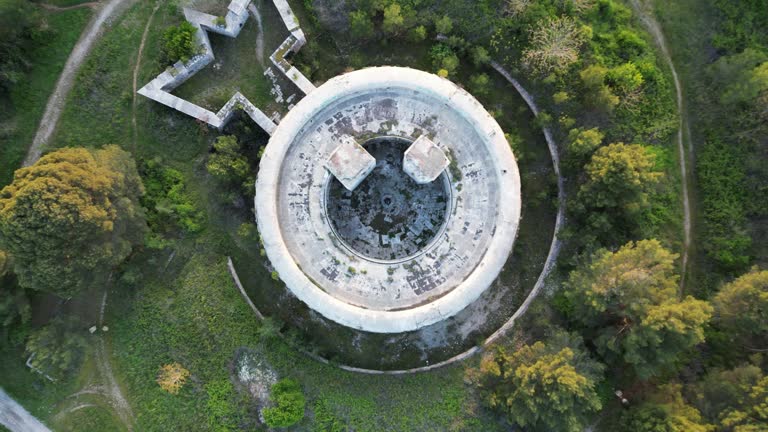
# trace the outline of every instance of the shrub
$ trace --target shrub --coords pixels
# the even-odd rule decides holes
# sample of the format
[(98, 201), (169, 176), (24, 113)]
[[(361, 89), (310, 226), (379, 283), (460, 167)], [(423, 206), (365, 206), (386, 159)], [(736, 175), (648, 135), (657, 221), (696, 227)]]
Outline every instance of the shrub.
[(188, 370), (184, 368), (181, 364), (175, 362), (173, 363), (164, 365), (161, 367), (156, 381), (163, 390), (174, 395), (178, 394), (181, 388), (185, 383), (190, 374)]
[(173, 63), (179, 60), (186, 62), (195, 54), (195, 34), (198, 28), (186, 21), (177, 26), (172, 26), (166, 29), (163, 35), (163, 51), (165, 58), (169, 63)]
[(292, 379), (283, 379), (272, 385), (270, 399), (274, 406), (266, 408), (262, 411), (266, 424), (271, 427), (287, 427), (296, 424), (304, 417), (305, 403), (305, 398), (298, 382)]
[(87, 347), (84, 331), (79, 322), (72, 318), (68, 319), (56, 318), (47, 325), (32, 332), (26, 344), (26, 352), (33, 356), (30, 363), (33, 367), (54, 378), (62, 378), (74, 371), (79, 367), (84, 357), (84, 353)]

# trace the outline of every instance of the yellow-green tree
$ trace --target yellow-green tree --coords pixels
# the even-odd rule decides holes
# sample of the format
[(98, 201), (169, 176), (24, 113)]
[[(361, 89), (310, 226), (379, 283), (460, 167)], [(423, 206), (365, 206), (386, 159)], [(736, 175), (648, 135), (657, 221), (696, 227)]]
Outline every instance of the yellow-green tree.
[(13, 267), (23, 287), (50, 292), (65, 297), (70, 297), (89, 285), (104, 280), (111, 270), (128, 256), (134, 246), (142, 242), (146, 226), (143, 212), (138, 200), (144, 189), (131, 155), (115, 146), (107, 146), (99, 151), (77, 148), (62, 149), (44, 156), (33, 166), (17, 170), (12, 184), (0, 191), (0, 246), (13, 255)]
[(654, 170), (655, 156), (640, 145), (633, 144), (615, 143), (598, 149), (593, 155), (590, 162), (585, 167), (588, 180), (582, 187), (578, 195), (593, 207), (604, 208), (618, 208), (631, 212), (636, 210), (646, 202), (648, 191), (661, 179), (662, 173)]
[(730, 283), (726, 284), (715, 297), (713, 303), (715, 307), (717, 324), (731, 336), (752, 348), (765, 349), (768, 344), (768, 271), (761, 271), (753, 270)]
[(567, 296), (573, 304), (573, 319), (585, 326), (601, 355), (612, 365), (630, 365), (640, 378), (647, 378), (674, 364), (680, 354), (704, 341), (704, 327), (711, 317), (713, 309), (708, 303), (689, 296), (684, 299), (679, 298), (677, 284), (678, 278), (674, 273), (676, 255), (663, 248), (657, 240), (645, 240), (635, 243), (631, 242), (614, 252), (601, 250), (589, 265), (571, 272), (567, 286)]
[(510, 421), (530, 431), (582, 431), (589, 414), (599, 410), (602, 405), (595, 391), (595, 386), (603, 367), (589, 358), (581, 345), (581, 340), (567, 335), (560, 335), (545, 342), (537, 342), (517, 349), (499, 345), (483, 357), (478, 371), (471, 371), (477, 378), (484, 402), (487, 406), (506, 415)]
[(622, 423), (628, 431), (639, 432), (710, 432), (714, 430), (713, 426), (706, 423), (697, 409), (686, 403), (681, 394), (681, 386), (677, 384), (669, 384), (660, 387), (655, 393), (640, 405), (632, 408), (626, 412)]

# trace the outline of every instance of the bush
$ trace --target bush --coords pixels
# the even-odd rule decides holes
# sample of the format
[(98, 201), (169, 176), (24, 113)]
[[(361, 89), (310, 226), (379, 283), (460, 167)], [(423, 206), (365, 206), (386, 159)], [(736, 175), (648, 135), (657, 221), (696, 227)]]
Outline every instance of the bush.
[(197, 30), (195, 26), (186, 21), (177, 26), (172, 26), (166, 29), (163, 35), (163, 53), (167, 62), (173, 63), (179, 60), (186, 62), (195, 54), (195, 34)]
[(305, 398), (298, 382), (292, 379), (283, 379), (272, 385), (270, 399), (275, 406), (266, 408), (262, 411), (266, 424), (271, 427), (287, 427), (296, 424), (304, 417), (305, 403)]
[(71, 319), (56, 318), (47, 325), (34, 331), (30, 335), (26, 345), (26, 352), (32, 356), (31, 366), (54, 378), (59, 379), (64, 377), (78, 368), (82, 362), (87, 347), (84, 330), (76, 319)]
[(204, 214), (195, 206), (192, 196), (187, 192), (184, 176), (180, 171), (162, 165), (159, 159), (154, 159), (143, 162), (140, 168), (140, 172), (144, 180), (146, 193), (142, 200), (142, 204), (147, 210), (147, 221), (153, 235), (160, 238), (172, 235), (180, 229), (189, 233), (195, 233), (201, 231), (204, 225)]
[(173, 363), (164, 365), (161, 367), (156, 381), (163, 390), (171, 394), (178, 394), (178, 393), (185, 383), (190, 374), (188, 370), (184, 368), (181, 364), (175, 362)]

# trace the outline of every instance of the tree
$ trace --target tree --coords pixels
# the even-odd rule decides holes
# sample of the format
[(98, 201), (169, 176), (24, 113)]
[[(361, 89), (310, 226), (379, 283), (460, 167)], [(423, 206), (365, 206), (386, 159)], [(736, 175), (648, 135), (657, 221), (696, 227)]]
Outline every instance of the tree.
[(479, 371), (469, 371), (478, 376), (479, 385), (484, 402), (489, 407), (505, 414), (513, 422), (527, 430), (538, 431), (582, 431), (586, 423), (587, 415), (601, 409), (601, 403), (595, 391), (595, 385), (602, 371), (602, 366), (589, 358), (580, 339), (561, 332), (549, 339), (547, 343), (539, 342), (516, 349), (504, 346), (497, 346), (482, 359)]
[(680, 355), (704, 340), (704, 327), (712, 314), (712, 307), (705, 302), (690, 297), (680, 300), (677, 293), (677, 277), (674, 273), (676, 255), (663, 248), (657, 240), (644, 240), (636, 243), (630, 242), (614, 253), (606, 250), (599, 251), (588, 266), (570, 272), (566, 295), (573, 305), (572, 318), (585, 327), (601, 355), (609, 362), (615, 365), (630, 365), (640, 378), (647, 378), (673, 365)]
[(605, 135), (597, 128), (588, 129), (576, 128), (570, 130), (568, 136), (568, 152), (579, 160), (589, 155), (599, 147), (602, 143)]
[(608, 73), (608, 69), (600, 65), (591, 65), (580, 72), (580, 77), (585, 89), (585, 101), (588, 105), (602, 110), (610, 113), (618, 104), (620, 100), (605, 83), (606, 77)]
[(690, 385), (687, 392), (692, 397), (692, 402), (711, 423), (718, 423), (727, 418), (735, 419), (737, 417), (731, 413), (751, 411), (754, 404), (759, 402), (748, 397), (754, 388), (759, 388), (764, 375), (759, 366), (749, 364), (744, 364), (730, 370), (714, 370), (708, 373), (703, 379)]
[(10, 257), (4, 250), (0, 250), (0, 278), (1, 278), (8, 273), (12, 265)]
[(156, 380), (159, 386), (165, 391), (174, 395), (178, 394), (180, 390), (186, 382), (187, 378), (190, 376), (190, 372), (177, 362), (164, 365), (161, 367)]
[(598, 149), (593, 155), (590, 162), (586, 165), (585, 169), (588, 179), (579, 192), (579, 197), (594, 207), (601, 208), (617, 208), (632, 213), (646, 203), (648, 191), (659, 181), (663, 174), (654, 170), (655, 156), (640, 145), (633, 144), (615, 143)]
[(274, 406), (262, 409), (262, 412), (267, 426), (274, 427), (286, 427), (291, 426), (297, 423), (304, 417), (305, 405), (305, 397), (298, 382), (292, 379), (282, 379), (273, 385), (271, 389), (270, 400)]
[(715, 297), (713, 302), (716, 312), (716, 323), (730, 335), (752, 348), (763, 349), (768, 346), (768, 271), (759, 271), (754, 270), (725, 285)]
[(82, 362), (87, 345), (85, 337), (85, 330), (77, 320), (73, 319), (56, 318), (48, 324), (32, 332), (29, 337), (26, 344), (26, 351), (31, 357), (30, 364), (38, 370), (56, 379), (62, 378), (77, 369)]
[(163, 35), (163, 51), (166, 59), (169, 63), (173, 63), (179, 60), (186, 62), (195, 54), (195, 35), (198, 29), (189, 22), (185, 21), (177, 26), (172, 26), (166, 29)]
[(352, 37), (359, 39), (368, 39), (374, 34), (374, 26), (368, 14), (362, 10), (357, 10), (350, 13), (350, 29)]
[(107, 146), (100, 150), (89, 150), (81, 148), (66, 148), (45, 155), (33, 166), (17, 170), (12, 184), (0, 191), (0, 245), (13, 256), (14, 270), (22, 287), (50, 292), (65, 297), (70, 297), (94, 283), (104, 281), (112, 269), (129, 255), (133, 247), (142, 243), (146, 225), (139, 198), (143, 193), (143, 186), (131, 155), (115, 146)]
[(438, 34), (448, 35), (452, 31), (453, 27), (453, 22), (449, 16), (445, 15), (435, 20), (435, 29)]
[(489, 89), (490, 79), (488, 75), (484, 73), (479, 74), (475, 74), (470, 77), (470, 88), (473, 93), (479, 95), (485, 95), (489, 93)]
[(433, 46), (430, 50), (430, 55), (435, 69), (439, 70), (443, 69), (447, 72), (446, 76), (455, 73), (459, 65), (459, 59), (450, 46), (441, 43)]
[(687, 404), (681, 394), (681, 384), (668, 384), (660, 387), (649, 399), (639, 406), (631, 409), (625, 413), (623, 423), (627, 429), (634, 432), (711, 432), (714, 428), (705, 422), (697, 409)]
[(636, 90), (640, 88), (644, 81), (644, 77), (636, 65), (632, 62), (628, 62), (611, 69), (607, 71), (605, 78), (609, 85), (620, 92), (620, 94), (625, 94)]
[(471, 56), (473, 64), (478, 67), (486, 64), (491, 61), (491, 57), (486, 48), (482, 46), (475, 46), (471, 51)]
[(768, 377), (762, 377), (756, 384), (750, 387), (745, 387), (744, 397), (740, 406), (727, 410), (721, 414), (721, 419), (720, 423), (724, 430), (732, 430), (735, 432), (758, 432), (765, 431), (768, 426)]
[(210, 156), (206, 166), (209, 173), (213, 176), (222, 181), (241, 185), (245, 183), (249, 183), (250, 177), (250, 167), (247, 158), (242, 155), (240, 145), (235, 136), (219, 136), (213, 145), (214, 153)]
[(578, 60), (580, 48), (584, 41), (584, 36), (574, 20), (569, 17), (559, 17), (555, 18), (548, 18), (535, 26), (531, 33), (531, 43), (529, 48), (524, 51), (523, 56), (524, 61), (535, 71), (542, 74), (563, 71)]
[(404, 18), (401, 12), (401, 6), (397, 3), (391, 3), (390, 5), (384, 8), (384, 19), (382, 24), (382, 28), (387, 34), (394, 35), (402, 31), (404, 24)]
[(25, 47), (28, 41), (34, 37), (35, 29), (39, 21), (30, 2), (22, 0), (0, 0), (0, 90), (7, 90), (24, 78), (24, 73), (30, 64), (25, 51)]
[(416, 43), (421, 42), (425, 40), (427, 36), (427, 28), (423, 25), (419, 25), (411, 30), (409, 37), (410, 41)]

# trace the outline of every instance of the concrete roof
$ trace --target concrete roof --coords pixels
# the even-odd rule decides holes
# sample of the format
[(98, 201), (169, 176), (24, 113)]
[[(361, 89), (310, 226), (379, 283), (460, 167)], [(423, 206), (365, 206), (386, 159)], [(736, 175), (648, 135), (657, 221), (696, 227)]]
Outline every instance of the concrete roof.
[(372, 156), (359, 144), (351, 136), (342, 136), (339, 144), (332, 152), (325, 163), (326, 169), (350, 191), (354, 190), (371, 172), (376, 164), (376, 159)]
[(421, 135), (405, 152), (403, 162), (403, 170), (415, 181), (420, 184), (430, 183), (436, 179), (449, 166), (450, 161), (445, 155), (443, 151), (438, 147), (425, 135)]
[[(407, 68), (378, 67), (360, 70), (333, 78), (302, 99), (282, 120), (274, 132), (261, 159), (257, 181), (255, 203), (258, 225), (267, 257), (289, 290), (312, 309), (341, 324), (369, 332), (390, 333), (412, 331), (452, 316), (474, 301), (493, 283), (510, 255), (518, 228), (521, 209), (520, 180), (516, 162), (500, 127), (476, 99), (450, 81), (429, 73)], [(452, 168), (446, 171), (450, 189), (447, 218), (432, 241), (418, 253), (399, 260), (374, 259), (346, 246), (335, 234), (329, 223), (326, 209), (327, 187), (332, 178), (324, 165), (343, 137), (348, 135), (360, 143), (377, 136), (392, 136), (413, 140), (425, 134), (438, 146), (451, 152)]]

